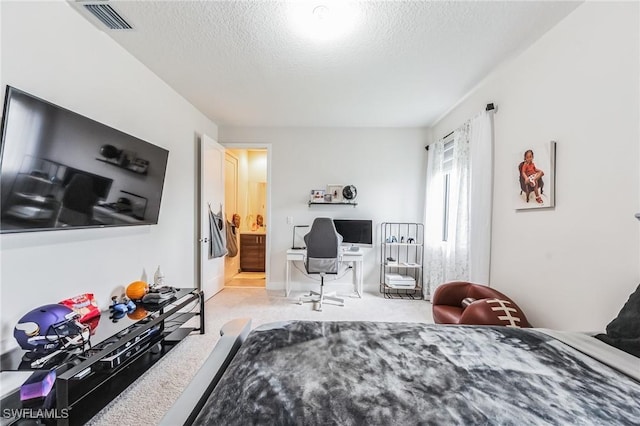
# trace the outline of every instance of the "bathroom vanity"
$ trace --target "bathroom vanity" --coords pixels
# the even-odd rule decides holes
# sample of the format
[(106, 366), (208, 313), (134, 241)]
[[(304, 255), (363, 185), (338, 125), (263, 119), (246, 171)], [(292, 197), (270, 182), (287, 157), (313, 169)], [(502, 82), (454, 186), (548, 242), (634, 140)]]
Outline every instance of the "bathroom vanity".
[(247, 271), (252, 272), (265, 272), (266, 248), (266, 233), (240, 233), (240, 270), (243, 272)]

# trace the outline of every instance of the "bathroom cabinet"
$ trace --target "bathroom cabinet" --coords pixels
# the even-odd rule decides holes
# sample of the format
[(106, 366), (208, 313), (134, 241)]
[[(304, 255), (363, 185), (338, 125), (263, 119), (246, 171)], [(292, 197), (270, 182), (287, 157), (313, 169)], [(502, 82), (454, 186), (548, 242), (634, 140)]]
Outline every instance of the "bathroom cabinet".
[(265, 272), (266, 247), (266, 234), (248, 234), (242, 233), (240, 236), (240, 267), (241, 271), (260, 272)]

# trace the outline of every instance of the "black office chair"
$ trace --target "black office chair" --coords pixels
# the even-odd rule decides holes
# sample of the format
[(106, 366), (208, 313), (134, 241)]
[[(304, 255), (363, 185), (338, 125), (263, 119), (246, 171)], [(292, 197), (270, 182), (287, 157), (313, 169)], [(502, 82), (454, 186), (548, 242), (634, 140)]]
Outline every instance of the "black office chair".
[(58, 213), (56, 226), (66, 227), (67, 226), (83, 226), (91, 224), (93, 216), (93, 208), (98, 199), (94, 192), (93, 179), (89, 176), (81, 174), (75, 174), (66, 186), (62, 200), (61, 207)]
[(334, 302), (344, 307), (344, 300), (335, 296), (336, 293), (324, 294), (324, 278), (326, 274), (330, 274), (337, 275), (339, 268), (339, 252), (342, 241), (342, 236), (336, 232), (335, 226), (331, 218), (316, 218), (313, 223), (310, 232), (305, 235), (304, 239), (307, 250), (305, 261), (305, 269), (308, 274), (320, 274), (321, 282), (320, 293), (311, 291), (308, 296), (302, 296), (299, 300), (299, 304), (310, 302), (317, 303), (316, 310), (321, 311), (324, 300)]

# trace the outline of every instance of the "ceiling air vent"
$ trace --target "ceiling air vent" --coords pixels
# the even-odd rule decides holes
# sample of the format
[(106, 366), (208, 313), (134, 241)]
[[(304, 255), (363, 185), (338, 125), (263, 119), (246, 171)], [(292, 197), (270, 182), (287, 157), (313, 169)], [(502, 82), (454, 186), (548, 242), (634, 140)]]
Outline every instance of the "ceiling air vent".
[(84, 4), (83, 6), (101, 22), (110, 29), (117, 30), (132, 29), (132, 27), (114, 8), (109, 5), (103, 4)]

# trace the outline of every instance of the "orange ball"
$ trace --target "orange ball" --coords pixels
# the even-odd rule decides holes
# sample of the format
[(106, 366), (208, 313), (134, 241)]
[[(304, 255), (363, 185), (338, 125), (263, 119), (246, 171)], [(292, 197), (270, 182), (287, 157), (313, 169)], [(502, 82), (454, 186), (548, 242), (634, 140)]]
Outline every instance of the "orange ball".
[(147, 283), (143, 281), (134, 281), (127, 286), (126, 290), (126, 294), (128, 298), (134, 301), (138, 301), (142, 299), (147, 293), (149, 289), (149, 287)]

